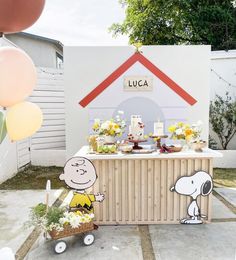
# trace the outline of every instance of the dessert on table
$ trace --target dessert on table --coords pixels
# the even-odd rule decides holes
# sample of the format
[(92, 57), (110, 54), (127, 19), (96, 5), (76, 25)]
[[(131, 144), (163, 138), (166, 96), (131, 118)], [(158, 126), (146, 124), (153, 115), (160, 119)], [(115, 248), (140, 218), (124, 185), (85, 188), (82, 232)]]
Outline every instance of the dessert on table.
[(140, 145), (139, 147), (139, 143), (148, 141), (144, 138), (144, 129), (145, 125), (143, 124), (142, 119), (140, 115), (131, 115), (131, 122), (129, 126), (129, 128), (128, 141), (134, 143), (133, 150), (138, 150), (143, 149)]

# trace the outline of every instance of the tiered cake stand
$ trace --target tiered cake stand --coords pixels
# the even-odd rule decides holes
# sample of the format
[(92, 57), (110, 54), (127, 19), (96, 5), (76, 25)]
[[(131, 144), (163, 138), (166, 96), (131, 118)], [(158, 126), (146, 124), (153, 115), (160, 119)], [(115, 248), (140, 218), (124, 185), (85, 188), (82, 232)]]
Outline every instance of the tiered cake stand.
[(152, 135), (154, 136), (149, 136), (154, 139), (155, 137), (157, 139), (156, 143), (157, 141), (157, 149), (160, 149), (161, 147), (161, 139), (166, 138), (168, 138), (168, 135), (163, 135), (157, 136), (159, 135)]
[(140, 146), (139, 147), (139, 143), (146, 142), (148, 141), (144, 139), (142, 140), (126, 140), (134, 144), (133, 146), (133, 150), (139, 150), (144, 148)]

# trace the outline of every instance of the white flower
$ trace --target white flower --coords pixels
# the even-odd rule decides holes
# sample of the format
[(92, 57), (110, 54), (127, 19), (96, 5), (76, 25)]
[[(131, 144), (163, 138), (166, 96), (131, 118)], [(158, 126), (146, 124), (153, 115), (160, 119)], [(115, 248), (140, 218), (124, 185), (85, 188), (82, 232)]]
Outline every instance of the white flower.
[(181, 129), (177, 129), (176, 132), (177, 135), (181, 135), (183, 132), (184, 131), (180, 128)]
[(124, 113), (124, 111), (119, 110), (118, 113), (119, 114), (123, 115)]
[(64, 217), (67, 219), (69, 219), (70, 215), (71, 217), (71, 212), (64, 212)]
[(62, 226), (58, 223), (51, 223), (47, 229), (50, 231), (55, 230), (59, 232), (64, 230), (63, 226)]
[(101, 129), (106, 130), (110, 129), (109, 128), (109, 123), (110, 122), (106, 121), (105, 122), (101, 124)]
[(94, 119), (94, 123), (100, 124), (100, 120), (101, 119), (98, 118)]
[(60, 218), (59, 221), (60, 224), (63, 225), (68, 222), (68, 219), (64, 217), (62, 218)]
[(80, 226), (80, 218), (78, 217), (74, 217), (76, 218), (72, 218), (70, 221), (70, 224), (72, 228), (78, 228), (76, 227)]
[(120, 116), (118, 114), (116, 117), (116, 122), (120, 122), (121, 120)]
[(121, 121), (121, 128), (124, 128), (126, 125), (125, 121)]
[(89, 216), (93, 219), (94, 218), (94, 214), (92, 213), (90, 213)]
[(203, 125), (203, 122), (200, 120), (197, 121), (197, 126), (199, 126)]

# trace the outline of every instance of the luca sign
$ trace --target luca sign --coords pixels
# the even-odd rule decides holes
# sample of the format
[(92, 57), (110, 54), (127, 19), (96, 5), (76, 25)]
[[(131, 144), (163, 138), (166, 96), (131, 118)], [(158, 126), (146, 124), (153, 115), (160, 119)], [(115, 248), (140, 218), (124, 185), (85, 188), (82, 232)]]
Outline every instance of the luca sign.
[(152, 91), (153, 89), (153, 78), (150, 76), (125, 76), (124, 79), (124, 90), (127, 91)]

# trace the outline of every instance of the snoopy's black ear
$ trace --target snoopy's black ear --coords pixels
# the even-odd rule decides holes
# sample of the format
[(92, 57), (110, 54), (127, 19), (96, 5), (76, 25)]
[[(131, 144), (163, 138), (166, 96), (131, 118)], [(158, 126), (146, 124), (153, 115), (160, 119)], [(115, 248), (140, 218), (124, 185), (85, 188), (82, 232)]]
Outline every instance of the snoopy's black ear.
[(212, 181), (207, 180), (202, 186), (201, 188), (201, 192), (203, 196), (205, 196), (209, 195), (209, 194), (212, 190), (213, 186), (212, 188)]

